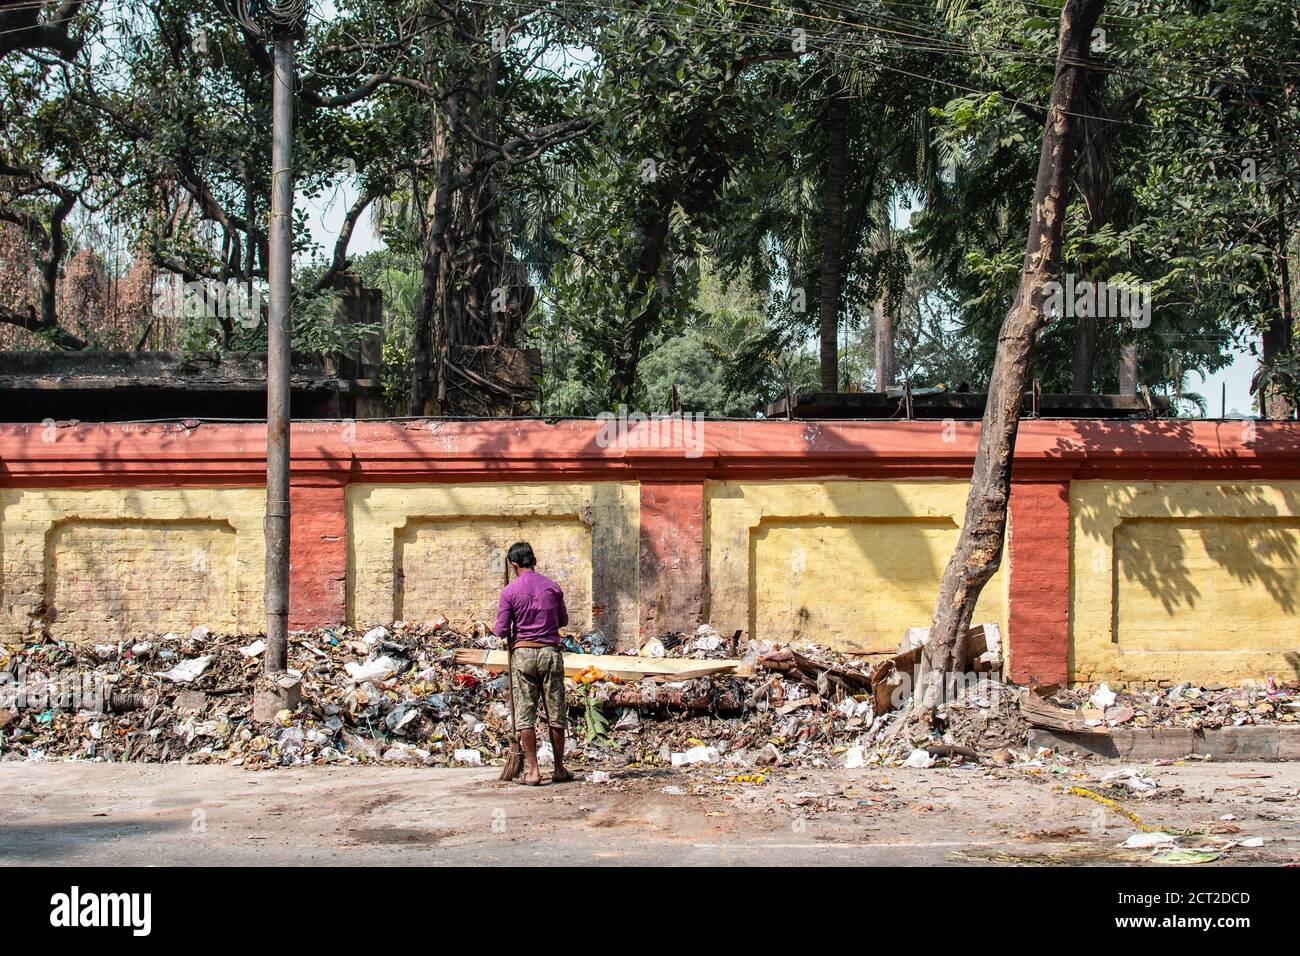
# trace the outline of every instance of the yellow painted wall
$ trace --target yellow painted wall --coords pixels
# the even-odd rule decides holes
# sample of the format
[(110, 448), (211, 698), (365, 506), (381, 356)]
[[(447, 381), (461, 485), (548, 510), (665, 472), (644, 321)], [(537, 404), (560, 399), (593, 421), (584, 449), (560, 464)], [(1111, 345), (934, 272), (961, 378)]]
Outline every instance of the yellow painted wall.
[[(803, 639), (839, 646), (874, 650), (896, 647), (906, 628), (930, 624), (939, 580), (956, 542), (966, 503), (967, 484), (953, 481), (828, 481), (710, 482), (706, 487), (709, 618), (724, 634), (740, 628), (760, 639), (780, 641)], [(998, 623), (1006, 634), (1006, 584), (1001, 570), (984, 590), (974, 621)]]
[(573, 628), (601, 627), (618, 647), (636, 645), (639, 565), (639, 492), (637, 483), (599, 482), (594, 483), (354, 485), (347, 491), (349, 567), (349, 616), (354, 624), (431, 619), (442, 613), (455, 625), (494, 621), (503, 577), (505, 548), (519, 539), (532, 543), (541, 572), (554, 578), (564, 589)]
[[(1083, 481), (1072, 485), (1071, 680), (1141, 683), (1163, 680), (1226, 682), (1300, 673), (1300, 482), (1252, 483)], [(0, 489), (0, 640), (21, 640), (43, 613), (56, 639), (113, 640), (205, 624), (215, 632), (259, 633), (263, 626), (262, 581), (264, 492), (260, 489), (96, 489)], [(839, 481), (708, 482), (706, 489), (707, 619), (725, 633), (738, 628), (765, 640), (805, 639), (872, 649), (894, 647), (906, 627), (928, 624), (939, 578), (954, 544), (965, 506), (966, 484), (952, 481)], [(639, 489), (633, 482), (357, 485), (347, 490), (349, 618), (359, 624), (446, 615), (458, 624), (492, 620), (501, 581), (503, 547), (520, 538), (534, 542), (542, 568), (565, 587), (575, 627), (601, 626), (618, 647), (634, 647), (638, 639)], [(986, 587), (974, 619), (1006, 624), (1005, 570)]]
[(206, 626), (216, 633), (257, 632), (263, 628), (264, 514), (266, 497), (261, 489), (190, 489), (0, 490), (0, 638), (19, 641), (30, 633), (32, 621), (42, 616), (56, 640), (108, 641)]
[(1292, 680), (1300, 671), (1300, 481), (1263, 484), (1199, 482), (1128, 483), (1083, 480), (1072, 485), (1072, 680), (1146, 683), (1164, 680), (1229, 683), (1274, 675)]

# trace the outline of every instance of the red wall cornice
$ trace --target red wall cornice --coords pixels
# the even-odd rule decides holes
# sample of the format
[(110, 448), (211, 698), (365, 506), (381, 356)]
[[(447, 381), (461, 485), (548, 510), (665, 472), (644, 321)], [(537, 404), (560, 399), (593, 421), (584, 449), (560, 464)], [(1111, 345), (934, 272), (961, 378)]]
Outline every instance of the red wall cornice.
[[(849, 476), (868, 478), (964, 477), (970, 472), (979, 432), (978, 422), (707, 421), (698, 446), (653, 447), (667, 440), (643, 427), (630, 435), (648, 437), (645, 448), (602, 442), (602, 422), (501, 419), (480, 421), (304, 422), (293, 425), (292, 448), (294, 476), (328, 483), (358, 481), (530, 481), (580, 479), (671, 481)], [(1029, 420), (1021, 424), (1014, 467), (1015, 480), (1230, 478), (1300, 478), (1300, 422), (1087, 421)], [(264, 472), (265, 429), (261, 424), (173, 423), (169, 424), (0, 424), (0, 484), (11, 486), (59, 484), (258, 484)]]

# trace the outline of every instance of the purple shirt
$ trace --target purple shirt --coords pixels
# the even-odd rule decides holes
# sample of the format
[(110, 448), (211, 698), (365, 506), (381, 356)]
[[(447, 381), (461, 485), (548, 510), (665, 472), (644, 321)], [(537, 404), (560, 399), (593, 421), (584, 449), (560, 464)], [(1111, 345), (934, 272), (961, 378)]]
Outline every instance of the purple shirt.
[(526, 641), (547, 644), (559, 644), (559, 627), (569, 624), (562, 590), (558, 584), (536, 571), (525, 571), (503, 588), (500, 596), (499, 611), (495, 628), (496, 636), (511, 637), (510, 625), (514, 625), (513, 642)]

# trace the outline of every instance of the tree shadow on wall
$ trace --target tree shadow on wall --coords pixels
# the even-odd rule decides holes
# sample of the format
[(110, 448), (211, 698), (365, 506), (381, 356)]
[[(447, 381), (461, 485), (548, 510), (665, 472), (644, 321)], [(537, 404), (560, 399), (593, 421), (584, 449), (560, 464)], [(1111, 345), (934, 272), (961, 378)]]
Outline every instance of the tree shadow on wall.
[[(1120, 430), (1096, 422), (1070, 422), (1074, 438), (1058, 438), (1052, 456), (1082, 460), (1076, 478), (1082, 480), (1094, 477), (1112, 482), (1103, 497), (1077, 497), (1076, 527), (1086, 540), (1109, 543), (1109, 549), (1098, 543), (1074, 574), (1112, 574), (1112, 593), (1117, 595), (1121, 580), (1140, 585), (1170, 613), (1196, 607), (1214, 582), (1197, 572), (1195, 557), (1187, 552), (1186, 534), (1198, 535), (1201, 549), (1208, 560), (1241, 584), (1261, 590), (1288, 617), (1297, 611), (1297, 578), (1300, 573), (1300, 497), (1293, 488), (1267, 481), (1259, 458), (1244, 459), (1238, 450), (1240, 437), (1255, 426), (1237, 421), (1220, 423), (1230, 447), (1213, 448), (1199, 440), (1191, 423), (1166, 421), (1142, 423)], [(1300, 429), (1269, 428), (1269, 435), (1257, 438), (1270, 460), (1300, 459)], [(1171, 492), (1170, 482), (1196, 480), (1219, 485), (1220, 493), (1206, 498)], [(1099, 454), (1128, 464), (1124, 469), (1089, 474), (1087, 457)], [(1239, 464), (1234, 477), (1218, 477), (1210, 469), (1211, 463)], [(1175, 478), (1160, 479), (1161, 469), (1177, 469)], [(1118, 619), (1112, 619), (1112, 641), (1118, 638)]]
[[(390, 424), (378, 430), (359, 425), (354, 445), (358, 454), (372, 461), (377, 455), (428, 461), (428, 471), (420, 476), (408, 474), (399, 480), (447, 481), (464, 480), (537, 481), (539, 470), (562, 482), (653, 481), (658, 473), (673, 477), (684, 470), (692, 481), (731, 477), (729, 469), (762, 461), (764, 479), (809, 476), (801, 462), (772, 461), (770, 447), (745, 438), (754, 422), (710, 419), (703, 425), (702, 448), (675, 447), (660, 440), (659, 444), (629, 443), (627, 450), (602, 444), (599, 423), (590, 419), (472, 421), (431, 419)], [(629, 638), (616, 644), (620, 649), (634, 647), (640, 624), (640, 582), (635, 564), (622, 574), (598, 573), (593, 566), (592, 622), (612, 637), (624, 632)], [(820, 471), (840, 477), (879, 476), (880, 456), (866, 441), (860, 443), (812, 422), (796, 426), (803, 448), (819, 447)], [(941, 457), (951, 445), (950, 430), (940, 421), (910, 423), (916, 443), (907, 460), (921, 449)], [(861, 581), (853, 563), (834, 567), (809, 567), (804, 574), (833, 578), (844, 593), (854, 593)], [(910, 511), (888, 482), (882, 482), (883, 511), (896, 516), (911, 517)], [(660, 545), (640, 539), (632, 548), (644, 563), (650, 556), (671, 566), (672, 544), (663, 545), (664, 552), (648, 556), (646, 548)], [(892, 565), (892, 556), (863, 549), (859, 559), (885, 573)], [(935, 588), (950, 554), (933, 555)], [(702, 621), (710, 620), (708, 580), (703, 582)], [(969, 481), (969, 474), (948, 474), (941, 465), (933, 470), (936, 477)], [(829, 515), (809, 515), (809, 520), (841, 517), (833, 507)], [(708, 514), (704, 515), (704, 548), (709, 548)], [(749, 628), (749, 616), (741, 613), (734, 625)], [(723, 448), (723, 474), (713, 469)], [(593, 563), (603, 559), (593, 553)]]

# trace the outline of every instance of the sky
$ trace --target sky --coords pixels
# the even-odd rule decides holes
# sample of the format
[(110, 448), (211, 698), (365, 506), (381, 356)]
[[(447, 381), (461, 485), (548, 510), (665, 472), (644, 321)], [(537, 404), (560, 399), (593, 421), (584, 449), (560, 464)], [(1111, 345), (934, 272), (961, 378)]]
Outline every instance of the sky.
[(1237, 353), (1233, 364), (1218, 373), (1208, 376), (1208, 380), (1202, 385), (1191, 385), (1192, 389), (1204, 395), (1208, 401), (1208, 417), (1221, 417), (1221, 391), (1226, 385), (1226, 409), (1228, 416), (1254, 416), (1253, 400), (1250, 394), (1250, 383), (1256, 368), (1256, 358), (1246, 353)]

